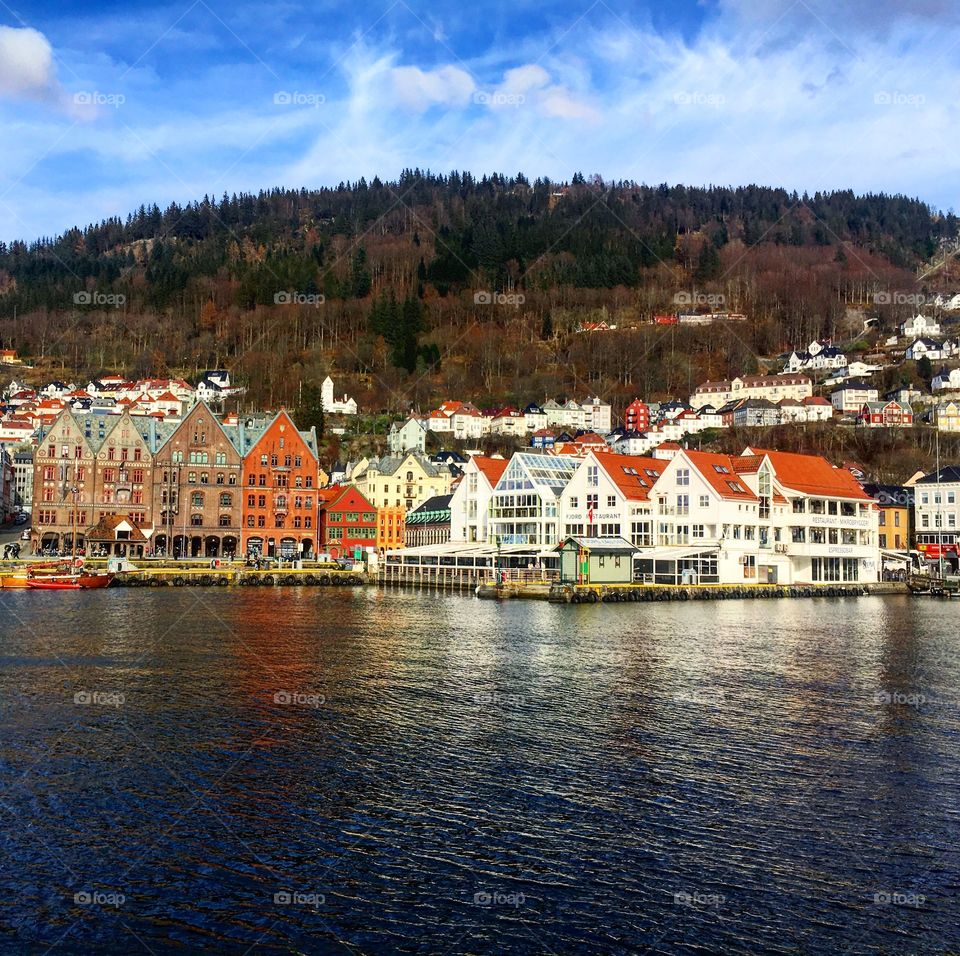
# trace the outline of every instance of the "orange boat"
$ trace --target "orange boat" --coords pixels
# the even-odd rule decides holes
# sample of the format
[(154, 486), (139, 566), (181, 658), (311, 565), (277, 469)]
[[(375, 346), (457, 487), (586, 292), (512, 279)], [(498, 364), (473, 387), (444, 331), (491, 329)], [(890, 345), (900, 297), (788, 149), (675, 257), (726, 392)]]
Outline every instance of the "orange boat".
[(31, 577), (53, 574), (58, 567), (63, 567), (58, 563), (46, 563), (29, 565), (11, 571), (5, 574), (0, 574), (0, 589), (27, 589), (29, 586), (28, 582)]

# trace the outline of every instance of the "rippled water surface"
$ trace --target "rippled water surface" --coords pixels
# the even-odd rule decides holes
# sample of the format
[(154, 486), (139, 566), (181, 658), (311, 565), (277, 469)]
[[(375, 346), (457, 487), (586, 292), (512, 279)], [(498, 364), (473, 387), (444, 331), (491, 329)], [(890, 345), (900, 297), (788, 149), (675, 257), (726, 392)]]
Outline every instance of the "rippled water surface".
[(609, 953), (613, 952), (948, 953), (960, 950), (960, 662), (957, 603), (890, 598), (557, 607), (537, 602), (481, 602), (471, 597), (369, 590), (194, 590), (0, 594), (0, 952), (238, 952)]

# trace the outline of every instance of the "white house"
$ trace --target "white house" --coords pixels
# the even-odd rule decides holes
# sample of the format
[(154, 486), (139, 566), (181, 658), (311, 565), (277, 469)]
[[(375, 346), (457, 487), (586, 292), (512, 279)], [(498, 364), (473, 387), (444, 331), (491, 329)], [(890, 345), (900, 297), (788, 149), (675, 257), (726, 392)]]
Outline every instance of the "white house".
[(463, 403), (457, 408), (450, 417), (451, 429), (454, 438), (461, 440), (471, 440), (480, 438), (489, 433), (490, 429), (490, 419), (484, 416), (476, 407), (469, 403)]
[(784, 372), (795, 373), (803, 371), (817, 371), (827, 369), (840, 369), (847, 365), (847, 358), (840, 350), (828, 342), (822, 342), (815, 340), (809, 344), (806, 350), (791, 352), (785, 364)]
[(652, 495), (655, 485), (668, 464), (664, 460), (605, 452), (590, 451), (582, 461), (563, 493), (561, 509), (565, 536), (625, 538), (638, 547), (652, 547), (653, 543), (654, 503)]
[(932, 380), (931, 385), (932, 391), (953, 390), (960, 390), (960, 368), (948, 370), (946, 368), (942, 368)]
[(359, 412), (356, 400), (344, 394), (343, 398), (339, 400), (334, 399), (334, 384), (331, 377), (327, 376), (321, 384), (321, 403), (324, 412), (332, 414), (355, 415)]
[(851, 380), (842, 385), (830, 394), (830, 400), (834, 409), (842, 413), (858, 413), (866, 402), (876, 402), (879, 398), (879, 389), (865, 382)]
[(925, 357), (933, 361), (947, 359), (956, 352), (958, 348), (957, 343), (949, 340), (941, 343), (929, 338), (924, 337), (916, 339), (907, 349), (905, 356), (908, 361), (916, 361)]
[(507, 459), (474, 455), (463, 465), (463, 475), (456, 487), (451, 498), (451, 542), (473, 542), (486, 544), (488, 540), (489, 505), (495, 487), (509, 464)]
[(940, 324), (935, 319), (918, 314), (912, 318), (905, 321), (900, 325), (900, 332), (901, 336), (913, 340), (922, 337), (927, 337), (939, 335), (941, 328)]
[(415, 417), (411, 417), (403, 423), (392, 423), (388, 435), (388, 445), (391, 455), (401, 455), (407, 451), (414, 451), (424, 455), (426, 447), (426, 427), (422, 419)]

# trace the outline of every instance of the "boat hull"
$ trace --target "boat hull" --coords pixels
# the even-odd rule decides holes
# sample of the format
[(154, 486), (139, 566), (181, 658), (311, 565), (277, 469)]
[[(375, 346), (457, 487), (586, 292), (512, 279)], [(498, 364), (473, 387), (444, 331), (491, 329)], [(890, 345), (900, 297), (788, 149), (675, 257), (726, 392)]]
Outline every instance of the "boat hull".
[(28, 589), (29, 585), (29, 579), (25, 573), (15, 574), (0, 575), (0, 589)]
[(113, 579), (113, 574), (80, 574), (82, 575), (59, 576), (53, 576), (42, 578), (29, 578), (27, 584), (30, 589), (43, 590), (75, 590), (107, 588)]

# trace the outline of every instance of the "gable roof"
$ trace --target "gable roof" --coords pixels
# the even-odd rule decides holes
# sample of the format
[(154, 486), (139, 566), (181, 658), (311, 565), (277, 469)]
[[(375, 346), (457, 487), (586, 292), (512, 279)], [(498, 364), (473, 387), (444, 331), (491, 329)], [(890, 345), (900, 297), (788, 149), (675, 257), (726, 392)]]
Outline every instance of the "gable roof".
[(824, 458), (819, 456), (752, 448), (753, 456), (766, 458), (773, 467), (777, 482), (787, 489), (810, 495), (837, 497), (867, 501), (871, 500), (851, 473), (847, 470), (834, 467)]
[(478, 469), (482, 473), (489, 483), (491, 487), (495, 487), (509, 464), (509, 460), (504, 458), (496, 458), (477, 455), (472, 458)]
[(758, 501), (757, 496), (743, 482), (739, 481), (735, 457), (727, 455), (689, 450), (683, 453), (690, 462), (718, 495), (727, 500)]
[[(624, 495), (628, 500), (648, 501), (655, 482), (669, 464), (669, 460), (638, 456), (624, 455), (613, 452), (594, 452), (593, 456), (605, 473)], [(653, 471), (655, 476), (647, 473)]]

